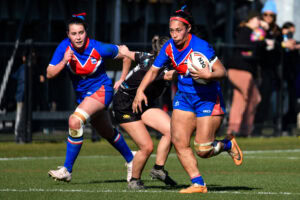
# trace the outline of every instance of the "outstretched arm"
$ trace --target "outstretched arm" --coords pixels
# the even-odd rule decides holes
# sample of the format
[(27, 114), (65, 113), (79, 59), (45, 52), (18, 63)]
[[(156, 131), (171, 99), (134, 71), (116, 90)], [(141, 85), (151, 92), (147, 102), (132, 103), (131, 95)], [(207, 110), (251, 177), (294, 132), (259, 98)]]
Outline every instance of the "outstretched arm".
[[(131, 51), (125, 45), (121, 45), (117, 47), (119, 48), (119, 53), (117, 57), (118, 58), (122, 59), (123, 63), (122, 72), (121, 76), (119, 80), (115, 82), (114, 87), (115, 90), (116, 88), (116, 91), (125, 79), (130, 69), (131, 63), (131, 58), (129, 58), (129, 56), (131, 53)], [(134, 56), (134, 51), (133, 53), (133, 58)]]

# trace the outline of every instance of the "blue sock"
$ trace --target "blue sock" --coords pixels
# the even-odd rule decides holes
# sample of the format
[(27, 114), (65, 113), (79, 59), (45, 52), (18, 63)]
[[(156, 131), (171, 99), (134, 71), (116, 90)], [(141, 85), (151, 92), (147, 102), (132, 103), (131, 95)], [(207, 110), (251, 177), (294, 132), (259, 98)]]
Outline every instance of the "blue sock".
[(133, 155), (130, 148), (128, 146), (121, 133), (115, 129), (114, 128), (115, 136), (113, 140), (114, 141), (109, 141), (114, 148), (118, 150), (124, 158), (128, 164), (130, 162), (133, 160)]
[(193, 184), (198, 183), (196, 184), (200, 185), (204, 186), (205, 184), (203, 179), (201, 175), (197, 176), (191, 179), (191, 180)]
[(224, 151), (227, 151), (231, 149), (232, 145), (231, 141), (227, 139), (224, 139), (220, 141), (224, 144)]
[(80, 151), (83, 141), (83, 137), (78, 138), (74, 138), (70, 136), (68, 136), (67, 144), (66, 155), (65, 161), (64, 165), (71, 174), (72, 170), (72, 169), (76, 159)]

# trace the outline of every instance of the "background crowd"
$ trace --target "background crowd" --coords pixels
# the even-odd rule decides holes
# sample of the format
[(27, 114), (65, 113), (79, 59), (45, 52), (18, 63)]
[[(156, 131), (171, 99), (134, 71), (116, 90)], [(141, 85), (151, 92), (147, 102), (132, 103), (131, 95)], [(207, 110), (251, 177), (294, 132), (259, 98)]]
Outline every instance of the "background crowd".
[[(292, 135), (293, 128), (295, 128), (299, 111), (299, 102), (297, 101), (300, 97), (299, 52), (300, 45), (294, 38), (297, 28), (297, 24), (292, 21), (286, 21), (280, 26), (277, 24), (278, 8), (274, 0), (268, 0), (263, 3), (261, 8), (252, 9), (248, 9), (246, 15), (239, 20), (234, 30), (232, 55), (228, 58), (224, 59), (224, 65), (228, 71), (228, 79), (222, 82), (225, 92), (230, 91), (226, 97), (228, 99), (226, 131), (242, 137), (260, 136), (264, 134), (264, 128), (269, 127), (273, 129), (274, 135)], [(63, 85), (66, 87), (70, 87), (66, 80), (66, 76), (63, 71), (55, 80), (49, 80), (45, 78), (46, 67), (39, 60), (39, 51), (33, 51), (31, 56), (33, 69), (33, 111), (40, 111), (61, 110), (65, 109), (72, 110), (75, 105), (71, 104), (63, 103), (62, 99), (68, 100), (60, 97), (65, 96), (63, 87), (57, 87), (57, 85)], [(25, 51), (17, 55), (10, 83), (12, 87), (6, 94), (4, 103), (2, 102), (1, 109), (8, 111), (16, 112), (15, 128), (16, 142), (26, 142), (22, 135), (24, 131), (18, 124), (22, 124), (22, 102), (24, 102), (25, 80), (25, 67), (27, 63), (26, 58), (29, 53)], [(160, 104), (165, 111), (173, 111), (170, 102), (173, 98), (175, 88), (172, 83), (170, 87), (160, 100)], [(207, 31), (202, 31), (204, 37), (209, 38)], [(136, 26), (142, 29), (140, 22), (137, 19)], [(75, 94), (70, 93), (67, 98), (71, 98)], [(13, 93), (13, 101), (8, 95)], [(37, 125), (37, 131), (41, 128)], [(131, 49), (135, 49), (134, 45)], [(277, 127), (280, 123), (281, 127)]]

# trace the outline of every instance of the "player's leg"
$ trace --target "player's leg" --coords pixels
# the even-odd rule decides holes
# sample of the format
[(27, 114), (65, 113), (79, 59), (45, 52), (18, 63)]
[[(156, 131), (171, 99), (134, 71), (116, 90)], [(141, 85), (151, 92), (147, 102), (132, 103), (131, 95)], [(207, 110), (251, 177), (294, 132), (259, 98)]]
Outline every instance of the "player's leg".
[(215, 140), (215, 136), (216, 132), (219, 128), (222, 122), (223, 116), (204, 116), (202, 117), (197, 117), (197, 125), (195, 138), (194, 143), (194, 148), (198, 156), (202, 158), (208, 158), (217, 155), (226, 149), (226, 145), (230, 142), (225, 143), (221, 141)]
[(139, 121), (134, 121), (125, 123), (121, 123), (120, 125), (131, 137), (137, 145), (139, 149), (136, 153), (133, 160), (132, 177), (129, 181), (128, 187), (131, 189), (143, 189), (143, 185), (141, 181), (140, 180), (142, 172), (147, 161), (153, 151), (153, 143), (146, 127), (142, 121), (138, 120)]
[(160, 180), (164, 182), (165, 184), (170, 185), (176, 185), (176, 182), (169, 177), (167, 172), (164, 168), (171, 146), (171, 121), (170, 117), (167, 113), (162, 110), (158, 108), (152, 108), (145, 111), (142, 115), (142, 119), (145, 124), (160, 132), (162, 135), (157, 147), (156, 159), (155, 164), (150, 173), (150, 175), (152, 178)]
[(51, 176), (56, 180), (67, 181), (67, 182), (71, 180), (71, 175), (73, 168), (75, 162), (80, 151), (83, 141), (83, 127), (92, 115), (99, 110), (104, 109), (104, 105), (100, 103), (94, 99), (89, 97), (86, 97), (76, 109), (73, 114), (69, 118), (69, 133), (67, 141), (66, 154), (64, 165), (63, 167), (57, 170), (51, 170), (47, 173)]
[[(225, 110), (222, 94), (218, 93), (215, 97), (215, 95), (208, 96), (207, 94), (205, 101), (194, 102), (196, 103), (200, 103), (195, 112), (197, 113), (197, 124), (196, 135), (194, 143), (194, 147), (196, 152), (198, 156), (204, 158), (208, 158), (217, 155), (225, 150), (229, 153), (236, 165), (241, 165), (243, 160), (243, 155), (233, 135), (229, 133), (226, 135), (225, 139), (221, 140), (215, 140), (216, 132), (220, 128)], [(208, 109), (211, 112), (207, 112)]]
[(109, 113), (105, 110), (99, 110), (92, 119), (91, 122), (92, 125), (99, 134), (104, 138), (118, 151), (119, 151), (126, 161), (128, 163), (132, 161), (133, 159), (133, 155), (131, 151), (121, 133), (121, 132), (114, 128), (113, 127), (110, 118)]
[[(106, 140), (108, 140), (113, 147), (120, 152), (122, 156), (123, 156), (127, 163), (130, 163), (133, 159), (133, 155), (130, 149), (124, 139), (122, 135), (118, 130), (113, 128), (111, 122), (110, 117), (107, 111), (103, 109), (99, 110), (95, 115), (97, 115), (92, 119), (91, 123), (98, 133), (103, 136)], [(110, 87), (102, 86), (96, 92), (91, 95), (91, 99), (92, 98), (97, 101), (106, 106), (104, 107), (107, 108), (112, 101), (113, 97), (113, 92)]]
[(192, 112), (175, 109), (172, 114), (171, 125), (172, 138), (172, 142), (174, 145), (177, 155), (177, 156), (183, 167), (188, 174), (193, 184), (193, 188), (189, 187), (189, 191), (185, 191), (186, 189), (181, 190), (180, 193), (188, 193), (199, 192), (203, 193), (208, 192), (203, 179), (198, 169), (196, 157), (194, 156), (193, 151), (190, 146), (190, 142), (191, 136), (195, 127), (195, 114)]

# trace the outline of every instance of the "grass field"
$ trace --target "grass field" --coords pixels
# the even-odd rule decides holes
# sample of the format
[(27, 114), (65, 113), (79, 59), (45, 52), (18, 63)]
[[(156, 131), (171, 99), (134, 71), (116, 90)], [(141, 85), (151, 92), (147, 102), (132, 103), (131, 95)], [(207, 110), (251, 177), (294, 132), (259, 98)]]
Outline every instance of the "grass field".
[[(175, 188), (166, 187), (163, 183), (150, 179), (149, 174), (155, 160), (155, 153), (149, 160), (142, 177), (147, 190), (137, 191), (127, 190), (126, 171), (123, 158), (105, 141), (93, 143), (89, 140), (85, 141), (78, 159), (75, 164), (71, 183), (54, 182), (47, 174), (47, 171), (63, 164), (65, 152), (65, 142), (54, 142), (50, 143), (42, 142), (23, 145), (17, 145), (13, 143), (0, 143), (0, 200), (13, 199), (70, 199), (74, 200), (91, 199), (139, 199), (143, 200), (152, 199), (174, 200), (181, 199), (219, 199), (223, 200), (242, 199), (300, 199), (300, 139), (296, 137), (278, 137), (276, 138), (237, 138), (244, 153), (244, 162), (242, 166), (236, 167), (230, 157), (225, 153), (210, 159), (198, 159), (199, 168), (207, 184), (209, 192), (205, 194), (179, 194), (178, 192), (181, 188), (189, 186), (190, 182), (188, 177), (179, 162), (173, 148), (169, 157), (166, 168), (179, 185)], [(127, 140), (131, 148), (135, 150), (135, 144), (128, 138)], [(154, 139), (156, 145), (158, 140)]]

